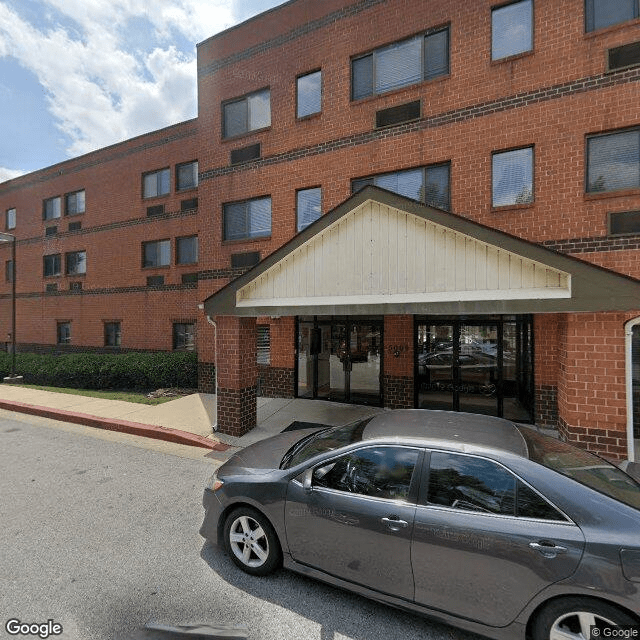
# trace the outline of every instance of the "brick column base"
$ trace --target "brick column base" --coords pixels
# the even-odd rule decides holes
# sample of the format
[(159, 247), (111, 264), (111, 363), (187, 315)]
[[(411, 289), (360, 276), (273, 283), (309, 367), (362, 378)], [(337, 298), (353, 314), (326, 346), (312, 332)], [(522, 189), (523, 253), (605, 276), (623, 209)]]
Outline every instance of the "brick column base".
[(548, 385), (543, 385), (535, 388), (535, 399), (536, 425), (542, 427), (552, 429), (558, 429), (558, 391), (556, 386)]
[(291, 398), (295, 397), (295, 370), (287, 367), (275, 367), (263, 365), (258, 365), (259, 390), (260, 396), (270, 398)]
[(233, 436), (242, 436), (256, 426), (257, 416), (256, 406), (257, 398), (257, 389), (254, 385), (243, 389), (235, 389), (219, 388), (217, 403), (217, 423), (221, 432)]
[(391, 409), (414, 408), (414, 379), (410, 377), (383, 375), (383, 390), (384, 406)]

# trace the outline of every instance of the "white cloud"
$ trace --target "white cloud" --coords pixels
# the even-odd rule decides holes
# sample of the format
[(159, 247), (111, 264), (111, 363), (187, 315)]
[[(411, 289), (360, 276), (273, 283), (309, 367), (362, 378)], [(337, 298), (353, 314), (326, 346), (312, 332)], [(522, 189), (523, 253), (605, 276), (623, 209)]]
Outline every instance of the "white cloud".
[[(232, 0), (42, 0), (42, 23), (30, 22), (4, 0), (0, 0), (0, 56), (12, 56), (26, 69), (34, 73), (45, 90), (50, 111), (58, 127), (72, 140), (65, 153), (74, 156), (158, 128), (194, 117), (197, 110), (195, 44), (233, 23)], [(173, 43), (178, 35), (192, 46), (183, 53)], [(128, 25), (134, 19), (140, 37), (132, 42)]]
[(16, 170), (9, 169), (4, 167), (0, 167), (0, 183), (20, 176), (24, 174), (24, 171)]

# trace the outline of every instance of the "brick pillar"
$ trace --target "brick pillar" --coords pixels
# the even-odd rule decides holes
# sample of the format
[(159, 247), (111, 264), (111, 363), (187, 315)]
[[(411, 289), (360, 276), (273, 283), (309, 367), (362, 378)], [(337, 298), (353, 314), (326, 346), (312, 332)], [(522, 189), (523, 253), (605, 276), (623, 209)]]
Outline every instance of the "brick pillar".
[(243, 318), (222, 316), (217, 318), (217, 383), (218, 387), (217, 410), (217, 423), (220, 432), (235, 436), (241, 436), (256, 426), (257, 418), (257, 375), (256, 352), (256, 318)]
[(392, 409), (403, 408), (414, 408), (414, 327), (413, 316), (408, 315), (400, 316), (384, 316), (384, 329), (383, 392), (384, 406)]
[(609, 313), (566, 314), (566, 321), (560, 328), (558, 399), (559, 431), (563, 439), (612, 459), (619, 459), (627, 457), (625, 377), (625, 357), (624, 314)]
[(559, 363), (558, 357), (559, 343), (559, 334), (566, 321), (565, 314), (536, 314), (534, 318), (533, 326), (534, 330), (535, 356), (534, 372), (535, 378), (535, 417), (537, 425), (545, 428), (558, 429), (558, 385)]
[(260, 391), (263, 397), (278, 398), (295, 398), (295, 317), (283, 317), (278, 319), (258, 318), (258, 324), (268, 324), (270, 328), (270, 364), (258, 366), (258, 374), (261, 379)]

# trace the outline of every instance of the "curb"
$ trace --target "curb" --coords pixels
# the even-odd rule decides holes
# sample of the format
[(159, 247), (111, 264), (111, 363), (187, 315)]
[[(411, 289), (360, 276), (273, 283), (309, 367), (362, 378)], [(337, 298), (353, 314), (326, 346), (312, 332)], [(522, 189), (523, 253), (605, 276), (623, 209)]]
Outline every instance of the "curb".
[(218, 451), (225, 451), (231, 447), (219, 441), (211, 440), (202, 436), (179, 430), (156, 425), (149, 425), (130, 421), (104, 418), (81, 413), (22, 403), (0, 400), (0, 409), (12, 411), (79, 424), (96, 428), (126, 433), (134, 435), (158, 439), (180, 444), (195, 446)]

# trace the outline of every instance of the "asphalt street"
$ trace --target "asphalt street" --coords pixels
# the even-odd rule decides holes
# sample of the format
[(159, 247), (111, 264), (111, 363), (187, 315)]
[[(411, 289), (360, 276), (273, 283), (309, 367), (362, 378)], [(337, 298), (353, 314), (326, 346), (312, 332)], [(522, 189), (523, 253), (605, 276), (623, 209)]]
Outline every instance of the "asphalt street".
[(38, 638), (34, 635), (9, 635), (4, 625), (10, 618), (26, 623), (46, 623), (48, 619), (63, 626), (63, 634), (50, 637), (72, 640), (157, 640), (178, 637), (142, 629), (147, 621), (176, 624), (246, 625), (250, 640), (414, 640), (479, 640), (475, 636), (402, 612), (284, 570), (266, 578), (249, 577), (236, 568), (221, 550), (204, 542), (197, 532), (202, 520), (201, 490), (218, 463), (205, 451), (138, 438), (0, 411), (0, 611), (1, 619), (0, 638)]

